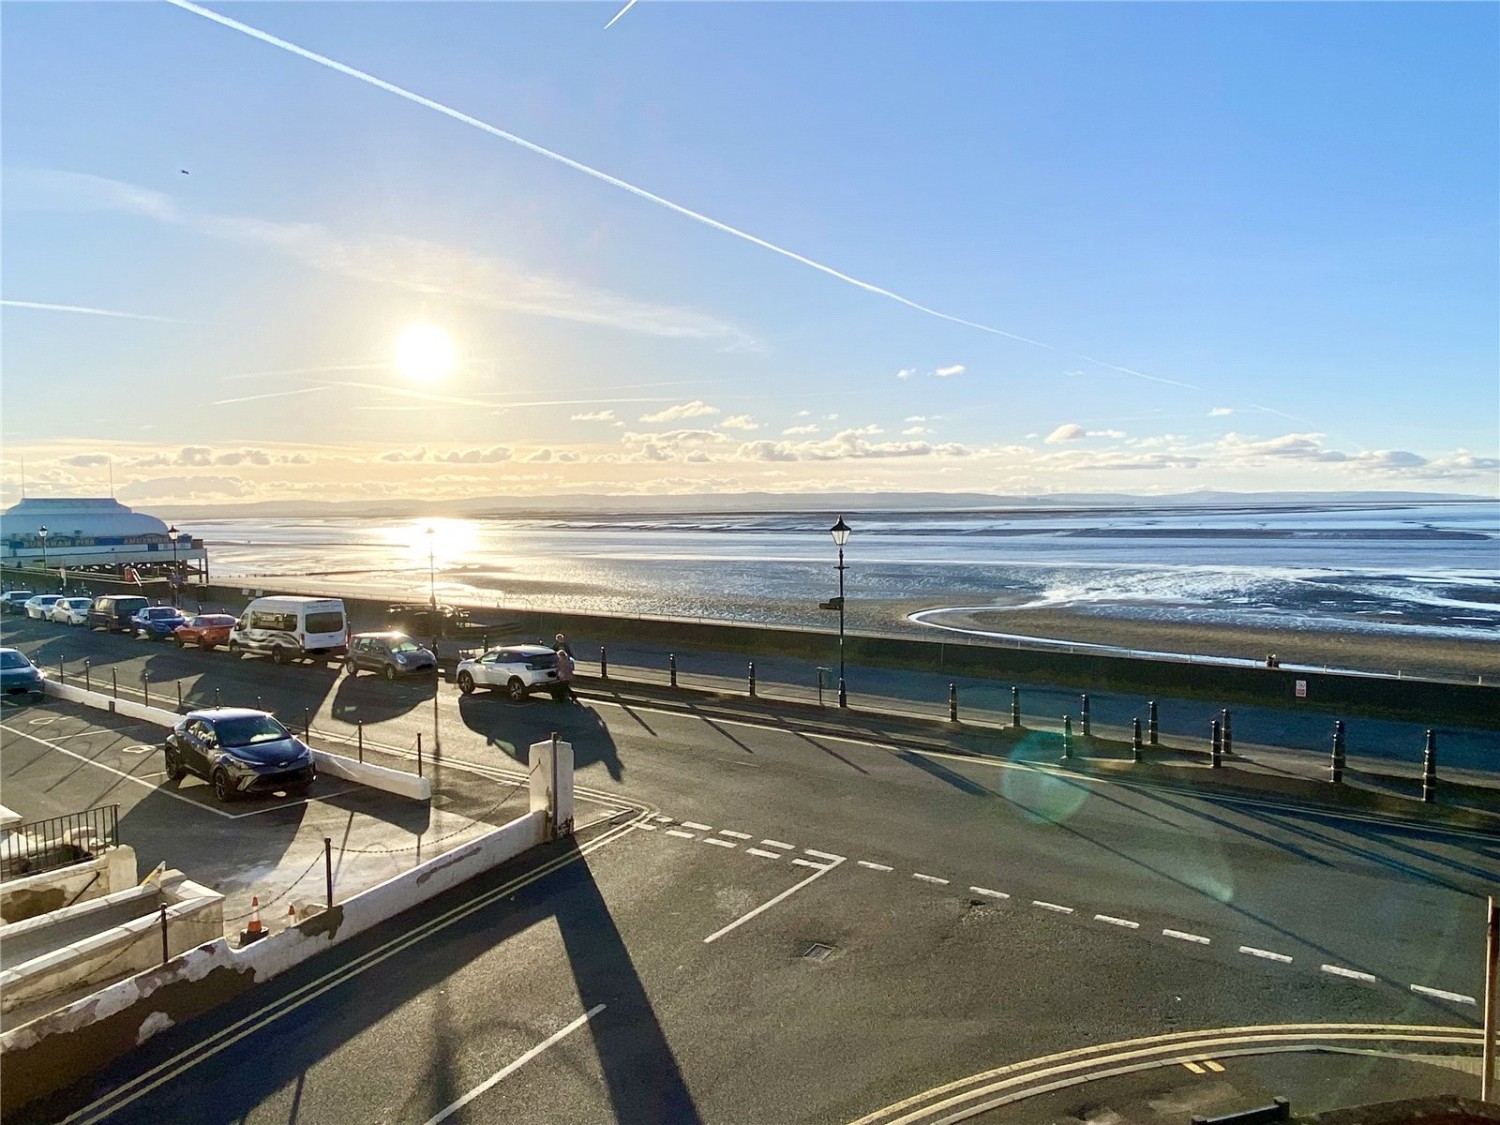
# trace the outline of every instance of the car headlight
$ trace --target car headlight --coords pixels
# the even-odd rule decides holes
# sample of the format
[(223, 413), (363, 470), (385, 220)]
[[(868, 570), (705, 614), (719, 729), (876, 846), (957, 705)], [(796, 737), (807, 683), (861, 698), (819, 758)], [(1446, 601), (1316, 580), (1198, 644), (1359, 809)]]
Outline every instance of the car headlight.
[(400, 664), (405, 665), (408, 661), (408, 657), (404, 654), (396, 654), (396, 661)]

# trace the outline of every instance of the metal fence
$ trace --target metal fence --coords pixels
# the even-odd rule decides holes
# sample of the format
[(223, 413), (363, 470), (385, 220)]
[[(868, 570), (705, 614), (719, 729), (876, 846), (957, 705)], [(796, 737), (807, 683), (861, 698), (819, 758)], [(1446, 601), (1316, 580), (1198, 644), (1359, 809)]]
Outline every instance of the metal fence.
[(52, 818), (17, 825), (7, 829), (0, 845), (0, 878), (11, 878), (42, 873), (88, 860), (107, 848), (118, 845), (118, 804), (111, 804)]

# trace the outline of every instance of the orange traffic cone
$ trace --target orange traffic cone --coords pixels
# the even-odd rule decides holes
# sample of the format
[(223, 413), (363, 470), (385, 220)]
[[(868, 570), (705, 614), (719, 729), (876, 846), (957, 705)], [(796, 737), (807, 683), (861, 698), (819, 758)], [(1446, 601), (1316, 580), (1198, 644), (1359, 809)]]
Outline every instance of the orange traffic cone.
[(295, 905), (289, 905), (287, 916), (286, 924), (288, 927), (297, 925), (297, 918)]
[(253, 896), (251, 916), (246, 930), (240, 932), (240, 943), (241, 947), (267, 937), (268, 933), (264, 927), (260, 918), (258, 896)]

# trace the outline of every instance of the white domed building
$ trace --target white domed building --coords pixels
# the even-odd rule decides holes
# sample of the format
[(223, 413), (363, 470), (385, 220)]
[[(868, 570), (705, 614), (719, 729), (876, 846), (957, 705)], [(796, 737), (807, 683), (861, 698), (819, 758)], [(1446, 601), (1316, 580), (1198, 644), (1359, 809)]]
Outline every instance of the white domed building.
[(207, 553), (201, 541), (153, 516), (133, 510), (111, 498), (27, 498), (0, 513), (0, 564), (7, 568), (40, 568), (109, 573), (135, 581), (127, 569), (143, 580), (179, 578), (183, 582), (207, 581)]

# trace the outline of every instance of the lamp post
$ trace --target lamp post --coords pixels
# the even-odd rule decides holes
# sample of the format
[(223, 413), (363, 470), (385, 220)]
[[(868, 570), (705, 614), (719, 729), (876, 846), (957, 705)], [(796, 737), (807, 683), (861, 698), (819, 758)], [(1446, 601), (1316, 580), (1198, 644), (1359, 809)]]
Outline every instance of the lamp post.
[(429, 554), (430, 600), (431, 606), (435, 614), (437, 607), (435, 592), (435, 531), (434, 527), (428, 527), (425, 533), (428, 538)]
[(837, 567), (839, 582), (838, 607), (839, 613), (839, 660), (838, 707), (847, 708), (847, 697), (845, 675), (845, 618), (844, 595), (844, 547), (852, 530), (845, 522), (841, 516), (829, 531), (838, 549), (838, 562)]
[(171, 585), (174, 608), (178, 603), (178, 592), (180, 584), (180, 576), (177, 552), (178, 547), (177, 538), (180, 532), (174, 525), (169, 527), (167, 532), (171, 543), (173, 555)]
[(48, 529), (44, 524), (39, 528), (38, 535), (41, 543), (42, 561), (42, 565), (44, 572), (47, 568), (46, 544), (49, 533)]

